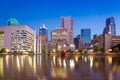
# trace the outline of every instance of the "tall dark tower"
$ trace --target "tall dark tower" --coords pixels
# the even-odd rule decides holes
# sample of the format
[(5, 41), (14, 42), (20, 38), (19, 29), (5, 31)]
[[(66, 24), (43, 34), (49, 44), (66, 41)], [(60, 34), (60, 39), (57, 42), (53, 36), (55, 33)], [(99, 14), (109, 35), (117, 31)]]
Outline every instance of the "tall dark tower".
[(103, 34), (111, 34), (112, 36), (116, 36), (116, 28), (115, 24), (114, 17), (109, 17), (111, 18), (107, 18), (106, 21), (106, 27), (104, 29)]

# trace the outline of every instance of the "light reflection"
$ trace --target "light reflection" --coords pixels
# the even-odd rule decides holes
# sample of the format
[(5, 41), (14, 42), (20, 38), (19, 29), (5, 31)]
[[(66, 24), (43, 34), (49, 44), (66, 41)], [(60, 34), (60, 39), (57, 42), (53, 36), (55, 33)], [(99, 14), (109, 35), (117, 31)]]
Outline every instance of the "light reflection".
[(63, 65), (65, 69), (66, 67), (66, 62), (64, 58), (63, 60)]
[(96, 68), (99, 68), (99, 62), (96, 62), (94, 63)]
[(56, 64), (55, 60), (55, 56), (53, 56), (53, 60), (54, 66)]
[[(66, 67), (66, 62), (64, 58), (63, 60), (63, 67), (62, 66), (58, 67), (55, 65), (54, 66), (54, 62), (55, 61), (51, 62), (51, 69), (50, 73), (51, 71), (51, 76), (54, 78), (59, 78), (57, 77), (65, 79), (66, 77), (67, 79), (67, 73), (66, 69), (62, 68), (64, 67)], [(59, 63), (61, 66), (61, 59), (59, 57)], [(54, 60), (55, 60), (54, 56), (53, 59)]]
[(87, 61), (87, 57), (85, 55), (84, 59), (86, 63)]
[(93, 58), (94, 57), (90, 56), (90, 66), (92, 69), (93, 65)]
[(78, 63), (79, 56), (75, 56), (75, 62)]
[(110, 56), (108, 56), (108, 60), (109, 64), (112, 64), (112, 57)]
[(20, 61), (18, 56), (15, 58), (17, 58), (16, 61), (17, 66), (19, 73), (20, 71)]
[(61, 60), (61, 59), (62, 58), (58, 57), (58, 62), (61, 68), (62, 65)]
[(70, 69), (73, 70), (75, 65), (73, 58), (72, 60), (71, 58), (70, 63)]
[(34, 56), (33, 65), (34, 73), (38, 72), (37, 71), (36, 66), (36, 56)]
[(109, 73), (109, 77), (108, 75), (109, 79), (109, 80), (113, 80), (113, 75), (111, 70)]
[(4, 76), (4, 72), (3, 61), (3, 57), (0, 57), (0, 76), (4, 77), (2, 76)]
[(32, 59), (29, 55), (28, 60), (29, 65), (32, 69), (33, 64), (32, 66)]
[(9, 68), (9, 56), (7, 54), (5, 58), (6, 60), (5, 59), (6, 62), (6, 67)]

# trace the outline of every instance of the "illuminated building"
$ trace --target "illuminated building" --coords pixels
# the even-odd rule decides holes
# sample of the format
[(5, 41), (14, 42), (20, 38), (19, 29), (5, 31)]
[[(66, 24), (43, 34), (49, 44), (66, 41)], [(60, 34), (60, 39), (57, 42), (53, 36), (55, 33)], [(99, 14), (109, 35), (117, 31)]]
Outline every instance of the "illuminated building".
[(11, 51), (34, 51), (34, 38), (35, 34), (34, 30), (33, 30), (26, 25), (21, 25), (17, 26), (1, 26), (0, 29), (0, 38), (1, 36), (0, 41), (0, 47), (3, 48), (3, 47)]

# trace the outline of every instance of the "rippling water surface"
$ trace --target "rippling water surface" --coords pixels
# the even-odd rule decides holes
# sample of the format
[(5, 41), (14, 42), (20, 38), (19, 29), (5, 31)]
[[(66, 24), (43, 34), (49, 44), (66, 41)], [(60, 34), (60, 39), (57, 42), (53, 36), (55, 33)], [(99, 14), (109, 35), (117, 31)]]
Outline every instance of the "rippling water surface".
[(67, 57), (63, 58), (55, 56), (44, 56), (38, 55), (30, 56), (26, 55), (16, 56), (11, 55), (7, 55), (5, 56), (1, 56), (0, 59), (0, 80), (120, 80), (120, 56), (80, 56), (82, 55), (78, 56)]

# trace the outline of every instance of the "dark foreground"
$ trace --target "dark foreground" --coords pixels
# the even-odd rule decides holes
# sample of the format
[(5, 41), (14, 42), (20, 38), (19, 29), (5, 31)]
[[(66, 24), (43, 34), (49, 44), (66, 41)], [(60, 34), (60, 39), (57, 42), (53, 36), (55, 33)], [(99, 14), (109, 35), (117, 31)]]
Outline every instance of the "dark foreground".
[(120, 80), (120, 56), (90, 56), (78, 55), (70, 57), (60, 58), (62, 57), (51, 56), (33, 55), (32, 56), (26, 55), (21, 55), (17, 56), (11, 55), (0, 56), (0, 80)]

